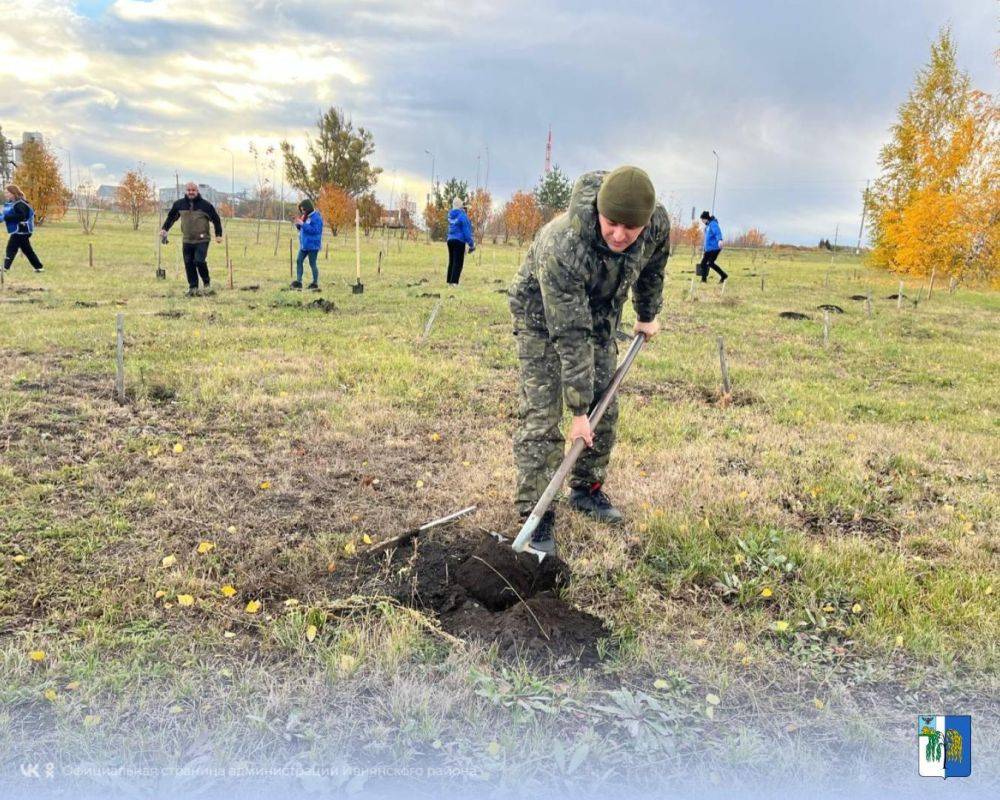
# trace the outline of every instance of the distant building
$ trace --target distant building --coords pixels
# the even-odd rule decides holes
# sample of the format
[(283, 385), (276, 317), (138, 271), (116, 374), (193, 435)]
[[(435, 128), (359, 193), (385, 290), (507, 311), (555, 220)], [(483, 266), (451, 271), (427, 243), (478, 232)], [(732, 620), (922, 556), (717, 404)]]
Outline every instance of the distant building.
[(116, 203), (119, 186), (102, 184), (98, 188), (96, 194), (97, 201), (103, 204), (110, 205)]
[(14, 146), (14, 159), (15, 164), (20, 164), (23, 152), (24, 145), (30, 142), (36, 142), (40, 144), (44, 144), (44, 138), (41, 132), (24, 132), (22, 135), (22, 142)]

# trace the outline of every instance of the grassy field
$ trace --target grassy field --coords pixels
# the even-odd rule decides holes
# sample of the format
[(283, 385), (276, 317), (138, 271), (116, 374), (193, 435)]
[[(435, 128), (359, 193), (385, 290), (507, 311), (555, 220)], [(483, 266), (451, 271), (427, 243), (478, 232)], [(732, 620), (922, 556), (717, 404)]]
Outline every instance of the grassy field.
[[(608, 530), (560, 510), (560, 548), (574, 573), (563, 599), (607, 624), (597, 666), (549, 665), (509, 657), (487, 643), (450, 637), (429, 613), (363, 589), (365, 565), (351, 552), (474, 502), (480, 511), (456, 526), (453, 537), (513, 531), (511, 434), (516, 414), (516, 364), (504, 291), (516, 267), (518, 249), (485, 245), (468, 261), (461, 287), (444, 286), (445, 246), (392, 241), (376, 275), (378, 239), (363, 243), (364, 294), (352, 294), (354, 252), (342, 236), (319, 261), (327, 311), (311, 306), (317, 295), (288, 291), (288, 240), (237, 222), (230, 234), (236, 289), (228, 291), (221, 245), (209, 251), (217, 296), (187, 300), (177, 241), (162, 251), (169, 280), (156, 281), (152, 222), (137, 232), (104, 220), (89, 240), (68, 222), (44, 226), (34, 240), (48, 270), (38, 277), (18, 260), (0, 298), (0, 787), (24, 760), (158, 764), (438, 765), (450, 769), (452, 784), (593, 786), (603, 780), (651, 786), (696, 773), (708, 782), (753, 781), (791, 769), (817, 783), (849, 773), (873, 784), (916, 785), (914, 717), (919, 713), (972, 713), (979, 785), (997, 787), (1000, 635), (998, 506), (1000, 302), (996, 294), (940, 285), (915, 305), (916, 282), (897, 309), (897, 280), (842, 255), (723, 254), (732, 279), (722, 295), (714, 281), (689, 300), (691, 252), (670, 259), (660, 337), (642, 353), (623, 390), (620, 436), (606, 489), (629, 516), (625, 532)], [(113, 401), (116, 313), (125, 314), (127, 404)], [(734, 389), (721, 399), (717, 336), (724, 337)], [(345, 771), (321, 784), (358, 788), (364, 780)], [(837, 304), (825, 346), (820, 304)], [(442, 308), (424, 341), (425, 321), (440, 298)], [(872, 314), (853, 298), (872, 290)]]

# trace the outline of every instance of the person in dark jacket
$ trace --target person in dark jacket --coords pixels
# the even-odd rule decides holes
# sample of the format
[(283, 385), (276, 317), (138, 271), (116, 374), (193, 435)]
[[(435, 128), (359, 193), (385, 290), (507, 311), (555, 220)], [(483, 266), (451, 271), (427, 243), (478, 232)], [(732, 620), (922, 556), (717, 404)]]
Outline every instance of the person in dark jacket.
[(458, 284), (464, 264), (465, 250), (467, 244), (470, 255), (476, 249), (470, 220), (464, 208), (464, 202), (461, 198), (455, 197), (448, 218), (449, 226), (447, 245), (449, 257), (447, 279), (447, 284)]
[(705, 224), (704, 247), (704, 253), (703, 258), (698, 267), (702, 282), (707, 282), (708, 273), (710, 269), (715, 270), (720, 276), (720, 283), (727, 281), (728, 275), (716, 262), (723, 246), (723, 241), (721, 229), (716, 218), (708, 210), (701, 212), (700, 219)]
[(160, 233), (162, 239), (166, 239), (167, 233), (173, 224), (179, 219), (181, 220), (183, 258), (189, 287), (188, 297), (199, 295), (199, 275), (203, 286), (203, 294), (213, 294), (207, 262), (207, 254), (211, 238), (211, 226), (215, 229), (216, 242), (221, 244), (223, 233), (221, 220), (214, 206), (201, 196), (197, 184), (189, 181), (185, 188), (185, 197), (176, 201), (170, 209)]
[(297, 258), (297, 277), (291, 284), (291, 288), (301, 290), (304, 266), (304, 261), (308, 258), (312, 275), (312, 283), (306, 288), (319, 291), (317, 257), (322, 245), (322, 238), (323, 220), (320, 212), (316, 210), (312, 201), (307, 198), (300, 203), (298, 207), (301, 216), (295, 220), (295, 224), (299, 231), (300, 247)]
[(5, 187), (3, 213), (3, 220), (9, 235), (2, 269), (9, 271), (18, 251), (22, 251), (37, 274), (43, 272), (44, 267), (31, 245), (30, 238), (34, 229), (35, 214), (20, 188), (12, 183)]

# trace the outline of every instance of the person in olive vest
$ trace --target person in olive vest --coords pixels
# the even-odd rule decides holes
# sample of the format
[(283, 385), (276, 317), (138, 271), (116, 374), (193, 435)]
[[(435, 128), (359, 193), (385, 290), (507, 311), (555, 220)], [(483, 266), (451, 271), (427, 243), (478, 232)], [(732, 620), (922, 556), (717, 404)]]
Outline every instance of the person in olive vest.
[(216, 242), (221, 244), (223, 233), (221, 220), (214, 206), (201, 196), (197, 184), (189, 181), (185, 188), (185, 196), (174, 203), (169, 212), (160, 233), (162, 239), (166, 240), (167, 232), (177, 220), (181, 220), (183, 258), (189, 287), (188, 297), (199, 295), (199, 276), (203, 287), (202, 294), (214, 294), (211, 284), (207, 261), (207, 254), (211, 239), (211, 226), (215, 229)]

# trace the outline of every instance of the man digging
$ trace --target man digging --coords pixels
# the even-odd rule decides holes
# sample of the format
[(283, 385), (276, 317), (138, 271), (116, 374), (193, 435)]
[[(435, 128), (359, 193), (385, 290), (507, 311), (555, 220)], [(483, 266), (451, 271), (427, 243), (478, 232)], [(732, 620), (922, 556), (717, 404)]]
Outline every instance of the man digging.
[[(572, 415), (569, 440), (583, 439), (588, 447), (574, 465), (570, 478), (570, 507), (604, 523), (619, 524), (624, 520), (602, 488), (615, 437), (618, 408), (613, 400), (593, 432), (587, 417), (609, 383), (616, 368), (618, 351), (615, 335), (630, 287), (637, 318), (634, 331), (650, 340), (660, 329), (656, 317), (661, 307), (665, 265), (669, 251), (669, 219), (665, 208), (656, 201), (654, 188), (647, 174), (637, 167), (623, 166), (611, 172), (597, 171), (584, 174), (576, 181), (567, 211), (546, 224), (537, 235), (508, 293), (520, 365), (520, 412), (513, 448), (517, 474), (515, 504), (523, 520), (528, 516), (564, 457), (564, 442), (560, 429), (564, 401)], [(547, 554), (555, 554), (555, 510), (548, 510), (532, 536), (531, 547)]]

